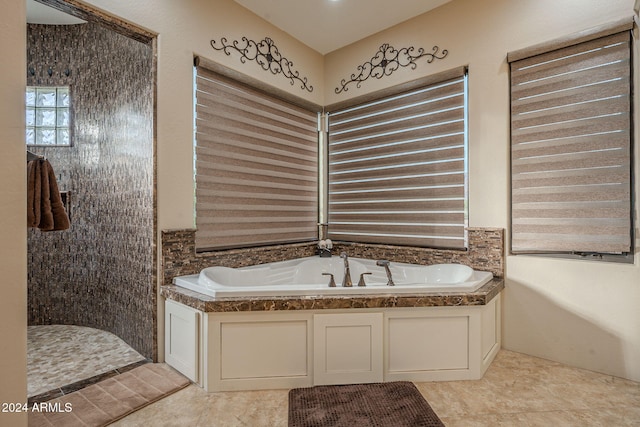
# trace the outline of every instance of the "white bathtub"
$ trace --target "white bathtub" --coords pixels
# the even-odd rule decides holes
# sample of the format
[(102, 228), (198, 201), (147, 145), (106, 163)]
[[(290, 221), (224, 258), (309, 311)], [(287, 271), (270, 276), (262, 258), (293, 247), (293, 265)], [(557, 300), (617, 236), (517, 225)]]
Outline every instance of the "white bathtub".
[[(451, 292), (459, 293), (474, 292), (493, 278), (490, 272), (477, 271), (461, 264), (442, 264), (426, 266), (411, 264), (391, 262), (390, 267), (395, 287), (387, 286), (387, 278), (384, 268), (376, 265), (376, 260), (348, 258), (353, 287), (341, 287), (344, 271), (344, 260), (336, 256), (325, 258), (316, 256), (304, 258), (240, 268), (231, 268), (218, 266), (205, 268), (198, 274), (173, 278), (175, 285), (214, 297), (259, 297), (282, 296), (323, 296), (416, 294)], [(329, 287), (329, 277), (321, 273), (331, 273), (335, 276), (336, 287)], [(357, 286), (361, 273), (372, 273), (364, 276), (366, 287)]]

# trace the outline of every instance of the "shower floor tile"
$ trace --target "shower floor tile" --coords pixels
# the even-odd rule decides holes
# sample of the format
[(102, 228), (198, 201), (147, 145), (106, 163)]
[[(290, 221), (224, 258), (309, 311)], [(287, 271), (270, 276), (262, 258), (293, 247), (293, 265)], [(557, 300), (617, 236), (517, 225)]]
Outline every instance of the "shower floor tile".
[(38, 396), (46, 393), (52, 398), (78, 389), (93, 382), (96, 377), (100, 379), (118, 373), (118, 370), (136, 363), (145, 362), (145, 358), (112, 333), (92, 328), (72, 325), (40, 325), (28, 327), (28, 337), (27, 341), (28, 353), (27, 359), (28, 397)]

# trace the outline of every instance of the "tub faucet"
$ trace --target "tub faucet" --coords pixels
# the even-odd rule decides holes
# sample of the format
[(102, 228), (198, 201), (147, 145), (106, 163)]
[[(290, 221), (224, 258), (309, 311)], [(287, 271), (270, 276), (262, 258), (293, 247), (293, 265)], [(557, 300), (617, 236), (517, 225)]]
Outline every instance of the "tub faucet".
[(322, 275), (326, 275), (330, 276), (329, 287), (336, 287), (335, 281), (334, 279), (334, 275), (330, 273), (321, 273)]
[(349, 264), (348, 260), (348, 256), (346, 252), (341, 252), (340, 256), (344, 261), (344, 276), (342, 284), (343, 287), (352, 287), (352, 280), (351, 280)]
[(370, 275), (373, 273), (369, 272), (365, 272), (360, 274), (360, 278), (357, 286), (360, 287), (365, 287), (366, 285), (366, 283), (364, 277), (366, 275)]
[(393, 281), (391, 272), (389, 267), (390, 263), (388, 260), (380, 260), (376, 262), (376, 265), (384, 267), (388, 280), (387, 286), (395, 286), (394, 282)]

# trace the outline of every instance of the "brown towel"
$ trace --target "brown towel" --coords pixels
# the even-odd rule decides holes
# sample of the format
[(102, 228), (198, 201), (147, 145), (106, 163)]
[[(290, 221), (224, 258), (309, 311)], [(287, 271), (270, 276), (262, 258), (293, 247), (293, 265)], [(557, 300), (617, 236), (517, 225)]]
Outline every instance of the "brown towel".
[(37, 227), (44, 231), (51, 231), (64, 230), (70, 228), (70, 223), (62, 202), (53, 168), (47, 159), (29, 161), (28, 168), (28, 227)]
[(28, 162), (27, 205), (27, 217), (28, 227), (36, 227), (40, 224), (41, 201), (41, 162), (38, 160), (33, 160)]
[(53, 218), (53, 228), (47, 231), (67, 230), (70, 226), (70, 222), (63, 203), (62, 202), (61, 196), (52, 166), (47, 160), (44, 160), (43, 164), (46, 168), (48, 173), (48, 179), (50, 198), (50, 206)]
[(50, 176), (48, 170), (50, 166), (47, 160), (40, 160), (40, 182), (41, 190), (40, 213), (40, 221), (37, 227), (44, 231), (49, 231), (54, 229), (54, 218), (53, 216), (51, 199), (52, 197), (50, 183)]

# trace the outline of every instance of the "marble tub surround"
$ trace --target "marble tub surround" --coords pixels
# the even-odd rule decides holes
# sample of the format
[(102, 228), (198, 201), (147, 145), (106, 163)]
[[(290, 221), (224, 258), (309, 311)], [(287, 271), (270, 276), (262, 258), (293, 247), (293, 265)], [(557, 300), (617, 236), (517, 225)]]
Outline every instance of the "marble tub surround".
[(333, 254), (338, 254), (343, 251), (347, 252), (350, 257), (354, 257), (370, 259), (385, 259), (391, 261), (423, 265), (454, 263), (464, 264), (476, 270), (491, 272), (496, 277), (504, 277), (504, 230), (495, 228), (468, 228), (469, 248), (467, 251), (413, 247), (339, 242), (334, 242)]
[(210, 252), (196, 253), (195, 244), (195, 229), (185, 229), (181, 230), (162, 230), (162, 240), (163, 284), (171, 285), (174, 277), (199, 273), (203, 268), (218, 265), (234, 268), (310, 256), (314, 255), (316, 250), (315, 242), (240, 249), (223, 250)]
[(43, 401), (77, 390), (102, 379), (119, 373), (141, 363), (147, 363), (147, 359), (140, 354), (115, 335), (109, 332), (87, 327), (72, 325), (40, 325), (28, 327), (27, 343), (28, 351), (27, 359), (28, 385), (28, 396), (30, 400)]
[[(195, 251), (195, 229), (162, 230), (163, 285), (171, 285), (174, 277), (199, 273), (203, 268), (218, 265), (234, 268), (304, 257), (315, 255), (317, 247), (316, 242), (272, 246), (199, 253)], [(443, 263), (458, 263), (467, 265), (477, 270), (493, 272), (494, 277), (504, 277), (504, 230), (496, 228), (469, 228), (469, 249), (464, 251), (426, 248), (335, 242), (332, 252), (335, 256), (344, 250), (352, 257), (376, 259), (387, 259), (391, 261), (412, 263), (424, 265)]]
[(433, 293), (418, 295), (357, 295), (342, 296), (270, 297), (237, 298), (213, 297), (173, 285), (161, 286), (161, 296), (203, 312), (248, 312), (263, 311), (296, 310), (386, 308), (465, 306), (486, 305), (504, 289), (504, 280), (500, 278), (495, 278), (473, 293)]

